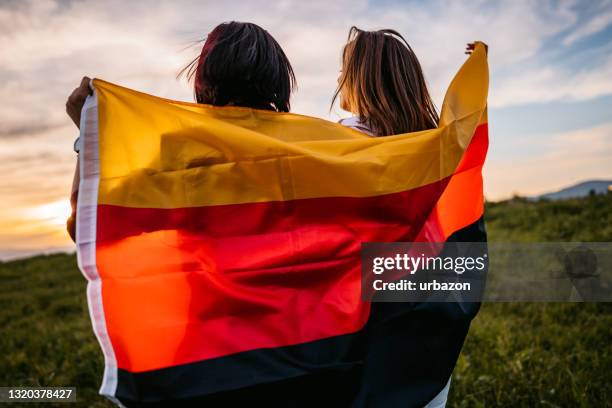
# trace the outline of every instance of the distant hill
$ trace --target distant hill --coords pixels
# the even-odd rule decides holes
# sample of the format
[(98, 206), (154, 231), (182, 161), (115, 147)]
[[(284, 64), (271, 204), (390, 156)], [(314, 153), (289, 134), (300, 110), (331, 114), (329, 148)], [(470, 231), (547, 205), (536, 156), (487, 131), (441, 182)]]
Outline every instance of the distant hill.
[(560, 200), (572, 198), (578, 198), (587, 196), (591, 194), (607, 194), (612, 185), (612, 180), (589, 180), (562, 189), (557, 191), (543, 194), (536, 196), (528, 197), (529, 201), (534, 201), (543, 199), (552, 200)]

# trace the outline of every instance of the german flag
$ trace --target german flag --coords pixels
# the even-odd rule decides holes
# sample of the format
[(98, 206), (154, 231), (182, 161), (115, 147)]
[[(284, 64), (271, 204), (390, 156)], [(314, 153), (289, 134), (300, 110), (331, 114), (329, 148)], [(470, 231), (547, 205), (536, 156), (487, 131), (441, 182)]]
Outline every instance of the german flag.
[(81, 180), (77, 210), (76, 240), (79, 265), (88, 282), (88, 301), (93, 326), (105, 358), (105, 371), (100, 393), (123, 405), (201, 403), (209, 406), (264, 402), (269, 406), (422, 406), (434, 397), (448, 381), (478, 304), (452, 303), (370, 303), (361, 301), (360, 243), (366, 242), (425, 241), (484, 241), (482, 171), (488, 144), (486, 106), (488, 71), (484, 46), (479, 43), (453, 80), (446, 95), (437, 129), (376, 139), (341, 125), (306, 116), (234, 107), (216, 107), (163, 99), (94, 79), (95, 92), (84, 105), (81, 126)]

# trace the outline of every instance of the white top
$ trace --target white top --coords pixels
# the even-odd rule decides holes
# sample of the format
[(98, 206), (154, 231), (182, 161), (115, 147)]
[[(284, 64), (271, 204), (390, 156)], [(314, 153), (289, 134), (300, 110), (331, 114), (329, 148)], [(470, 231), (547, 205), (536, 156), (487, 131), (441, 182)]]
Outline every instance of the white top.
[(362, 132), (367, 134), (371, 136), (375, 136), (371, 130), (366, 124), (362, 122), (360, 117), (355, 116), (339, 120), (338, 123)]

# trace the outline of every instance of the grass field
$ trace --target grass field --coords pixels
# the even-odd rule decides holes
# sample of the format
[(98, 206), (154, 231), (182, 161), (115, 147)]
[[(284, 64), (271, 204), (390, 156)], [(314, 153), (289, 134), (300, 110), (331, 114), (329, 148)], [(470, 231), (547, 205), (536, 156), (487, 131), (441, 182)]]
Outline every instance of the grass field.
[[(521, 407), (541, 406), (552, 407), (597, 407), (612, 406), (612, 304), (485, 304), (473, 324), (454, 374), (448, 407), (493, 407), (498, 406)], [(58, 254), (33, 258), (0, 264), (0, 386), (76, 386), (80, 406), (103, 407), (112, 405), (97, 394), (103, 369), (102, 355), (91, 329), (85, 297), (85, 281), (78, 270), (74, 255)], [(559, 202), (530, 203), (519, 199), (487, 205), (487, 221), (490, 241), (612, 241), (612, 194)]]

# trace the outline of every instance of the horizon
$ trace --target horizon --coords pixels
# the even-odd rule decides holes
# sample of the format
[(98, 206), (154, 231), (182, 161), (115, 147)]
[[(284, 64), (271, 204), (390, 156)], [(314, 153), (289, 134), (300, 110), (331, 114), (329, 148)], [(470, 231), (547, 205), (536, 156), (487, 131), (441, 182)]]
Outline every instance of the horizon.
[(352, 24), (365, 29), (395, 28), (408, 40), (421, 62), (432, 94), (438, 108), (450, 80), (465, 59), (464, 44), (479, 39), (489, 44), (491, 77), (489, 105), (490, 147), (484, 174), (486, 199), (496, 202), (516, 195), (527, 196), (546, 194), (587, 180), (609, 180), (612, 173), (612, 119), (609, 114), (612, 98), (612, 9), (611, 1), (580, 2), (576, 1), (530, 3), (521, 1), (400, 3), (393, 1), (369, 2), (365, 1), (311, 2), (284, 1), (273, 4), (236, 1), (232, 13), (217, 3), (185, 1), (168, 3), (41, 0), (0, 4), (0, 38), (4, 52), (0, 57), (0, 95), (6, 103), (0, 109), (0, 260), (10, 255), (75, 248), (64, 229), (69, 210), (69, 195), (76, 158), (71, 146), (78, 133), (64, 112), (64, 102), (83, 75), (94, 76), (161, 97), (189, 101), (193, 100), (188, 83), (174, 77), (199, 51), (194, 41), (201, 39), (218, 23), (229, 20), (248, 20), (261, 25), (277, 39), (293, 63), (299, 86), (292, 100), (292, 111), (334, 121), (350, 115), (336, 107), (328, 112), (338, 73), (341, 49)]
[[(27, 259), (37, 256), (46, 256), (58, 254), (76, 255), (76, 249), (75, 245), (71, 245), (64, 247), (52, 247), (46, 248), (28, 249), (21, 251), (16, 251), (12, 250), (6, 251), (0, 248), (0, 263), (16, 261)], [(532, 199), (539, 202), (545, 195), (553, 194), (582, 185), (587, 183), (600, 182), (608, 183), (608, 191), (612, 193), (612, 180), (592, 179), (576, 183), (559, 190), (545, 192), (532, 196), (514, 196), (495, 201), (490, 201), (485, 199), (487, 204), (504, 203), (502, 202), (518, 199)], [(581, 196), (575, 196), (564, 198), (551, 199), (554, 201), (578, 198), (584, 198), (585, 195)], [(595, 193), (598, 195), (602, 195), (605, 193)]]

